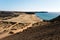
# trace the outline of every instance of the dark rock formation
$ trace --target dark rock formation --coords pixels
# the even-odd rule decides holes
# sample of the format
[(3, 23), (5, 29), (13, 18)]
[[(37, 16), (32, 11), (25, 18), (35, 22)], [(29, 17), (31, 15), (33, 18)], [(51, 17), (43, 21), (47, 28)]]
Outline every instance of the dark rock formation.
[(50, 20), (50, 22), (59, 21), (60, 21), (60, 15), (55, 18)]

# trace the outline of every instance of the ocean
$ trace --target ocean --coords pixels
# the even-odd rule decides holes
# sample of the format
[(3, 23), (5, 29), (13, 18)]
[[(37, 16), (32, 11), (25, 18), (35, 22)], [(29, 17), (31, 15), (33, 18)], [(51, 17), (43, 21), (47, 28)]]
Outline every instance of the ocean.
[(58, 12), (54, 13), (56, 12), (49, 12), (47, 13), (36, 13), (37, 16), (42, 19), (46, 20), (50, 20), (60, 15), (60, 13)]

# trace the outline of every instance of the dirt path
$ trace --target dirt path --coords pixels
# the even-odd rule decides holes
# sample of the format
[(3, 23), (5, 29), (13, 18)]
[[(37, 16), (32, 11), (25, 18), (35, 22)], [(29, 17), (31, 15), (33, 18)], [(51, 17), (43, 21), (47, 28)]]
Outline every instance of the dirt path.
[(17, 31), (13, 31), (14, 33), (14, 34), (9, 34), (9, 32), (13, 30), (11, 30), (11, 28), (17, 24), (19, 23), (17, 23), (13, 25), (9, 28), (9, 31), (4, 33), (0, 34), (0, 39), (1, 39), (8, 36), (16, 34), (16, 33), (21, 32), (24, 30), (25, 30), (30, 27), (32, 27), (32, 24), (29, 25), (21, 29), (15, 30)]
[(7, 33), (9, 32), (4, 33), (0, 34), (0, 39), (1, 39), (10, 35), (12, 35)]
[(10, 30), (15, 33), (14, 34), (18, 33), (19, 32), (23, 32), (21, 31), (28, 29), (26, 28), (32, 27), (32, 22), (31, 24), (21, 29), (19, 29), (14, 31)]

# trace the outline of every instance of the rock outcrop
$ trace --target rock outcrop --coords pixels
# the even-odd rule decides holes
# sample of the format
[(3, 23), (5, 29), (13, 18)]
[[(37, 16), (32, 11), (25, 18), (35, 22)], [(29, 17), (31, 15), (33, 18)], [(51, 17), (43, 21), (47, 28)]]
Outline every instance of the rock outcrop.
[(60, 15), (55, 18), (50, 20), (52, 22), (56, 21), (60, 21)]

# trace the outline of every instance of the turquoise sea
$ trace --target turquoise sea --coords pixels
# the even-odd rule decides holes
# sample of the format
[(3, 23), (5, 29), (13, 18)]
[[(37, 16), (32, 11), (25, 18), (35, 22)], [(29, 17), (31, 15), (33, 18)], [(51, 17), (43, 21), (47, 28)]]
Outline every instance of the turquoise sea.
[(36, 13), (36, 15), (40, 18), (45, 20), (49, 20), (54, 18), (60, 15), (60, 13), (59, 12), (53, 13), (55, 12), (50, 12), (46, 13)]

